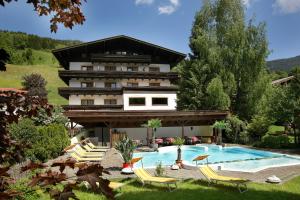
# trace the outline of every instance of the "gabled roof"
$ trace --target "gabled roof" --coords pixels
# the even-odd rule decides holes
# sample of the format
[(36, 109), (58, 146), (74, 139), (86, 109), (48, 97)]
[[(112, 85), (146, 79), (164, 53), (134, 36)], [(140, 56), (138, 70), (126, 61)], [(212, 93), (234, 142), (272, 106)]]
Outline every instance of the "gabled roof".
[(68, 68), (67, 64), (73, 60), (70, 59), (77, 59), (83, 54), (87, 54), (87, 58), (85, 60), (86, 62), (89, 58), (89, 55), (94, 54), (92, 55), (99, 54), (103, 54), (107, 51), (114, 50), (131, 50), (134, 52), (140, 53), (140, 55), (148, 55), (152, 57), (151, 63), (159, 62), (159, 60), (163, 64), (171, 64), (171, 67), (175, 65), (186, 57), (186, 55), (182, 53), (154, 44), (134, 38), (124, 35), (120, 35), (89, 42), (79, 44), (68, 47), (53, 50), (52, 52), (59, 61), (62, 66), (67, 69)]

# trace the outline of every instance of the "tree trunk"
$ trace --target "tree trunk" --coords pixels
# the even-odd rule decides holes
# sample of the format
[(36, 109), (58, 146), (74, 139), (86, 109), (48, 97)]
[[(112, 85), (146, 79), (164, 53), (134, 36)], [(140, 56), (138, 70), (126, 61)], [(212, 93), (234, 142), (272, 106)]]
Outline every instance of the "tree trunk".
[(177, 150), (177, 154), (178, 152), (177, 157), (177, 161), (180, 161), (181, 159), (181, 149), (180, 146)]

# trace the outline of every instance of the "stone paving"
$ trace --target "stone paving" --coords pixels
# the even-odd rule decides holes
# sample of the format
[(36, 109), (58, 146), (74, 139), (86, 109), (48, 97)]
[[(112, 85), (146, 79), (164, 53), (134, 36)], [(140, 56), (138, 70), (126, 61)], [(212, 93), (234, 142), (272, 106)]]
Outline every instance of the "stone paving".
[[(248, 179), (254, 182), (265, 182), (266, 178), (275, 175), (281, 179), (284, 182), (292, 178), (300, 175), (300, 165), (293, 165), (295, 166), (278, 167), (274, 168), (270, 168), (254, 173), (241, 172), (225, 171), (219, 171), (219, 174)], [(122, 159), (119, 153), (114, 149), (110, 149), (106, 154), (101, 164), (110, 171), (111, 175), (105, 175), (106, 178), (111, 179), (126, 178), (131, 177), (135, 177), (135, 175), (125, 175), (121, 174)], [(189, 169), (171, 170), (168, 166), (165, 169), (165, 176), (173, 177), (179, 179), (205, 179), (198, 169)], [(152, 175), (156, 171), (153, 169), (147, 169)]]

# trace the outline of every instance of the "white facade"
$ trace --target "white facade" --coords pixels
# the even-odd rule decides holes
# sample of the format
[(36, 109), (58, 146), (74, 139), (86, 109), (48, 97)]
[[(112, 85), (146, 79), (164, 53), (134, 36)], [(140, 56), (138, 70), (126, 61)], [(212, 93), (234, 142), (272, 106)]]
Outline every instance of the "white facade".
[[(176, 91), (130, 91), (130, 89), (125, 89), (122, 95), (69, 95), (69, 105), (81, 105), (82, 100), (90, 99), (94, 101), (94, 105), (105, 105), (105, 99), (115, 99), (117, 104), (115, 105), (123, 105), (123, 110), (176, 110), (176, 97), (177, 99)], [(166, 87), (173, 86), (168, 79), (103, 79), (96, 79), (92, 78), (78, 79), (73, 78), (69, 80), (69, 87), (74, 88), (81, 88), (83, 83), (89, 82), (92, 86), (92, 88), (105, 88), (105, 83), (114, 83), (114, 88), (120, 88), (127, 87), (131, 84), (137, 84), (138, 87), (144, 87), (151, 86), (151, 84), (158, 84), (162, 87)], [(109, 64), (109, 66), (116, 66), (116, 71), (128, 71), (127, 67), (137, 67), (139, 72), (148, 72), (152, 68), (156, 69), (157, 73), (162, 72), (170, 72), (170, 65), (166, 64), (151, 64), (147, 65), (143, 64), (117, 63), (113, 64)], [(104, 63), (78, 62), (70, 62), (70, 70), (75, 70), (82, 71), (82, 67), (90, 66), (94, 69), (91, 71), (104, 71), (106, 64)], [(130, 105), (130, 98), (145, 98), (145, 105)], [(158, 105), (153, 103), (153, 98), (162, 98), (167, 99), (167, 104)]]
[[(152, 67), (156, 67), (160, 68), (160, 72), (170, 72), (170, 65), (168, 64), (151, 64), (147, 65), (143, 64), (139, 64), (121, 63), (117, 63), (113, 64), (116, 66), (116, 71), (127, 71), (127, 67), (132, 66), (136, 66), (138, 67), (138, 71), (143, 72), (149, 72), (149, 68)], [(83, 62), (70, 62), (69, 65), (69, 70), (82, 70), (81, 67), (84, 66), (93, 66), (93, 70), (96, 71), (104, 71), (107, 64), (105, 63), (101, 63)]]

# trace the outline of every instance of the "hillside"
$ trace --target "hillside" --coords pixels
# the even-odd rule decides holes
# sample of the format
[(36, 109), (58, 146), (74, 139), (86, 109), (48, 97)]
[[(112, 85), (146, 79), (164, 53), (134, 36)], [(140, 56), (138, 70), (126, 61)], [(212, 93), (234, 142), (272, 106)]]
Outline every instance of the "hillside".
[(283, 59), (281, 59), (269, 61), (267, 63), (268, 68), (273, 71), (290, 71), (293, 67), (300, 66), (300, 54), (299, 56)]
[(38, 73), (42, 75), (47, 81), (48, 98), (50, 103), (56, 105), (63, 105), (68, 103), (68, 101), (59, 95), (57, 89), (58, 87), (62, 87), (66, 86), (64, 82), (58, 77), (58, 69), (60, 69), (56, 66), (46, 65), (13, 65), (9, 64), (8, 66), (7, 64), (7, 71), (5, 72), (0, 72), (0, 87), (7, 87), (20, 88), (22, 87), (21, 83), (21, 79), (23, 75), (34, 73)]
[(81, 41), (73, 40), (60, 40), (38, 36), (21, 32), (16, 32), (0, 30), (0, 47), (6, 50), (10, 56), (9, 64), (23, 65), (46, 64), (57, 65), (58, 63), (52, 54), (51, 50), (81, 43)]

